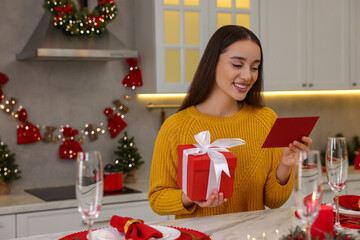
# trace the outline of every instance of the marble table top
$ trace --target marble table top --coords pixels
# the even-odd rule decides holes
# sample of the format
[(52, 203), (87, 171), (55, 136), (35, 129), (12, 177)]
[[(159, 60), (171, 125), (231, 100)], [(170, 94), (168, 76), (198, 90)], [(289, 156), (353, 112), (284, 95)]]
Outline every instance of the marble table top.
[[(301, 221), (294, 216), (295, 208), (291, 207), (292, 208), (281, 208), (257, 211), (228, 214), (196, 218), (186, 219), (172, 220), (157, 222), (152, 224), (167, 226), (171, 226), (192, 229), (205, 233), (210, 236), (212, 240), (228, 240), (232, 239), (257, 240), (275, 240), (286, 234), (297, 225), (302, 225)], [(56, 240), (71, 233), (58, 233), (56, 234), (52, 234), (22, 238), (22, 240)], [(360, 240), (360, 236), (355, 229), (348, 229), (347, 231), (358, 237), (356, 238)]]

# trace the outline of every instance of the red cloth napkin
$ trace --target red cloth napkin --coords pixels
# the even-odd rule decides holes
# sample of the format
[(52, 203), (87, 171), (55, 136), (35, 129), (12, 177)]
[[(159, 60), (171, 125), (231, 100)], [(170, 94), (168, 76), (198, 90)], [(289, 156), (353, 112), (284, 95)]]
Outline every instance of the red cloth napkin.
[(163, 237), (162, 233), (155, 229), (145, 224), (144, 225), (144, 221), (139, 219), (140, 222), (135, 222), (129, 225), (127, 231), (125, 232), (124, 228), (126, 224), (129, 220), (133, 220), (132, 218), (128, 217), (122, 217), (114, 215), (111, 219), (110, 224), (113, 227), (117, 228), (118, 232), (125, 233), (125, 239), (142, 240), (148, 239), (152, 237), (158, 238), (162, 238)]
[[(341, 195), (343, 196), (339, 196), (339, 204), (342, 206), (352, 210), (359, 211), (360, 211), (360, 196), (354, 195)], [(336, 198), (334, 198), (334, 202), (336, 202)]]

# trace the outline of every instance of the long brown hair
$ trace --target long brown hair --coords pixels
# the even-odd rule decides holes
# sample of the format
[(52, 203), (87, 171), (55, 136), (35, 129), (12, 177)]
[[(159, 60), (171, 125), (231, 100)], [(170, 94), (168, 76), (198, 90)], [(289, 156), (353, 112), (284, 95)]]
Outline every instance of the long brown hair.
[(215, 83), (215, 75), (216, 67), (220, 54), (226, 51), (226, 48), (235, 42), (241, 40), (250, 40), (256, 43), (260, 47), (261, 55), (260, 64), (258, 70), (258, 78), (257, 80), (249, 91), (243, 102), (255, 107), (259, 107), (263, 106), (262, 90), (263, 86), (263, 54), (260, 41), (255, 34), (246, 28), (241, 26), (231, 25), (227, 25), (220, 28), (213, 34), (208, 43), (196, 71), (192, 82), (190, 86), (186, 97), (180, 106), (179, 111), (200, 103), (206, 100), (210, 93)]

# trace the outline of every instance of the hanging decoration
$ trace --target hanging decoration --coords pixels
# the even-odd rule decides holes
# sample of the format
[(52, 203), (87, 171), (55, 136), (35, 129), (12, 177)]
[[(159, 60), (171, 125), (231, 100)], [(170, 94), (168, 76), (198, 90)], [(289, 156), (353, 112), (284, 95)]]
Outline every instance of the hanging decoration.
[(36, 142), (41, 140), (41, 135), (39, 129), (28, 121), (28, 117), (27, 112), (24, 108), (22, 108), (16, 113), (15, 117), (22, 123), (19, 127), (18, 125), (17, 134), (17, 144), (26, 144)]
[[(18, 103), (16, 98), (12, 97), (7, 99), (1, 90), (1, 94), (3, 102), (0, 101), (0, 107), (5, 113), (22, 122), (17, 131), (17, 138), (18, 144), (36, 142), (41, 140), (45, 143), (61, 143), (61, 147), (60, 154), (62, 159), (73, 159), (77, 151), (82, 151), (80, 144), (84, 143), (86, 138), (92, 141), (96, 141), (101, 134), (105, 134), (104, 123), (107, 119), (108, 125), (107, 129), (110, 133), (111, 138), (113, 138), (127, 126), (127, 123), (123, 120), (127, 112), (129, 112), (129, 107), (125, 104), (131, 100), (133, 93), (124, 95), (125, 103), (124, 103), (118, 99), (113, 100), (114, 108), (106, 108), (104, 111), (106, 118), (98, 123), (86, 123), (81, 131), (68, 127), (68, 125), (65, 127), (62, 126), (58, 127), (50, 125), (46, 126), (42, 126), (34, 125), (28, 121), (28, 115), (26, 110), (20, 105), (15, 114), (14, 110)], [(0, 72), (0, 89), (9, 80), (8, 76)], [(41, 135), (41, 131), (43, 131), (43, 135)], [(132, 88), (133, 91), (136, 88)]]
[(2, 73), (0, 73), (0, 105), (1, 103), (4, 98), (3, 91), (2, 93), (2, 88), (8, 81), (9, 80), (7, 75), (6, 75)]
[(42, 141), (43, 140), (45, 142), (57, 142), (58, 140), (58, 139), (53, 137), (54, 132), (57, 128), (53, 126), (47, 126), (45, 127), (46, 131), (43, 135)]
[(59, 151), (61, 160), (62, 159), (76, 159), (78, 151), (79, 152), (83, 152), (83, 151), (80, 145), (74, 138), (78, 134), (78, 130), (68, 126), (62, 128), (62, 132), (65, 139), (61, 145)]
[(127, 125), (127, 123), (126, 122), (122, 120), (122, 116), (118, 113), (119, 114), (113, 114), (113, 110), (110, 108), (106, 108), (104, 111), (104, 112), (108, 119), (108, 131), (110, 132), (111, 138), (115, 138), (121, 130), (123, 130)]
[(136, 58), (130, 58), (125, 60), (128, 62), (130, 72), (125, 76), (122, 82), (125, 87), (130, 87), (133, 89), (134, 89), (143, 85), (142, 80), (141, 70), (139, 69), (137, 65), (138, 63)]
[(43, 8), (47, 10), (52, 14), (53, 18), (53, 25), (56, 27), (62, 29), (66, 33), (74, 36), (83, 35), (92, 37), (106, 31), (106, 25), (115, 19), (117, 12), (117, 8), (115, 2), (112, 0), (99, 0), (97, 5), (90, 14), (87, 7), (84, 7), (83, 12), (78, 12), (76, 6), (72, 0), (44, 0)]

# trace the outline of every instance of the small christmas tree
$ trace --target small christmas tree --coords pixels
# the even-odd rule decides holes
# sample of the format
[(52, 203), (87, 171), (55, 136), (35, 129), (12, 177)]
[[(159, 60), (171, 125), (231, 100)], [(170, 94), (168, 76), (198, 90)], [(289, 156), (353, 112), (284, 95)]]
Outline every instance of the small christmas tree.
[(15, 162), (15, 154), (10, 152), (7, 145), (3, 142), (2, 142), (0, 137), (0, 178), (3, 178), (6, 184), (8, 184), (15, 180), (19, 179), (21, 171), (19, 169), (18, 171), (18, 166)]
[(117, 151), (113, 152), (116, 154), (117, 158), (115, 161), (115, 168), (124, 172), (125, 173), (129, 172), (140, 167), (140, 165), (144, 163), (142, 160), (137, 148), (135, 147), (134, 138), (134, 137), (129, 138), (127, 135), (127, 132), (124, 132), (124, 136), (118, 141)]

